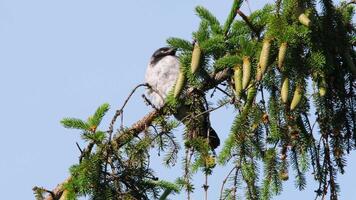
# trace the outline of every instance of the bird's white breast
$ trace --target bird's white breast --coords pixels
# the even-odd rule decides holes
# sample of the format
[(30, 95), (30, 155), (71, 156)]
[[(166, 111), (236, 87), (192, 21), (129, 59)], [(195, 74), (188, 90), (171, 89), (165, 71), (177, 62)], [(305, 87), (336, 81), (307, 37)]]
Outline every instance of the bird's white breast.
[(156, 63), (152, 65), (153, 64), (148, 65), (145, 77), (145, 81), (154, 89), (152, 90), (148, 90), (147, 93), (150, 99), (154, 105), (158, 108), (162, 107), (164, 104), (164, 100), (172, 89), (178, 77), (179, 71), (180, 66), (178, 58), (174, 56), (165, 56)]

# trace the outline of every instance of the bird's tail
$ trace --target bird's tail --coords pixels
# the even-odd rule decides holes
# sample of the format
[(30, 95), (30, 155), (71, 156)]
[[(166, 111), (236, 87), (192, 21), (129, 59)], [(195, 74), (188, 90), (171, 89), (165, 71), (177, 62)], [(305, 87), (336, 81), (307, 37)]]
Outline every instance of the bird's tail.
[(215, 131), (212, 127), (209, 127), (207, 135), (208, 133), (209, 137), (209, 145), (210, 145), (212, 149), (216, 149), (220, 144), (220, 140), (217, 133)]
[[(217, 133), (215, 131), (210, 125), (208, 118), (209, 113), (207, 113), (196, 118), (191, 119), (187, 119), (187, 116), (189, 116), (189, 107), (184, 105), (183, 105), (178, 108), (178, 112), (176, 114), (175, 112), (175, 117), (180, 121), (182, 121), (189, 130), (188, 133), (188, 138), (191, 137), (200, 137), (207, 138), (209, 135), (209, 144), (210, 146), (213, 150), (217, 148), (220, 144), (220, 140)], [(203, 109), (199, 112), (204, 112), (203, 107), (200, 108)]]

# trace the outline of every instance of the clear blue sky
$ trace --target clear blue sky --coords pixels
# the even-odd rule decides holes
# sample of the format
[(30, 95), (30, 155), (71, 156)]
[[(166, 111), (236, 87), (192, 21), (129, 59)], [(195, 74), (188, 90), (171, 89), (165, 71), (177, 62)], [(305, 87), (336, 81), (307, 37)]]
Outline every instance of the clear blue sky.
[[(162, 0), (151, 1), (139, 0), (121, 1), (107, 0), (103, 1), (85, 0), (0, 0), (0, 126), (1, 141), (0, 148), (0, 189), (1, 199), (18, 200), (34, 199), (31, 188), (36, 185), (53, 188), (68, 176), (68, 167), (77, 162), (79, 153), (74, 142), (79, 142), (83, 147), (78, 132), (62, 128), (58, 121), (64, 117), (86, 118), (102, 103), (107, 102), (112, 105), (113, 110), (121, 105), (131, 89), (143, 80), (145, 69), (149, 58), (154, 50), (165, 45), (165, 39), (171, 36), (180, 37), (190, 40), (192, 31), (196, 30), (199, 22), (193, 11), (195, 6), (202, 5), (213, 11), (220, 20), (225, 19), (232, 1), (205, 0), (174, 1)], [(354, 185), (356, 161), (353, 157), (350, 162), (345, 175), (339, 177), (342, 191), (342, 199), (352, 199)], [(231, 111), (222, 110), (213, 114), (212, 119), (215, 128), (222, 138), (226, 138), (233, 116)], [(148, 111), (138, 93), (126, 110), (125, 123), (128, 125), (141, 117)], [(314, 185), (301, 193), (293, 187), (293, 181), (288, 181), (282, 195), (274, 199), (314, 199)], [(228, 169), (222, 168), (210, 180), (210, 199), (217, 199), (222, 177), (226, 175)], [(162, 159), (155, 159), (153, 165), (157, 167), (157, 173), (163, 178), (174, 179), (181, 174), (181, 166), (170, 169), (159, 167)], [(193, 199), (200, 199), (202, 182), (196, 182), (197, 193)], [(252, 10), (262, 5), (251, 0)], [(112, 110), (106, 120), (112, 116)], [(181, 200), (184, 195), (175, 198)], [(245, 5), (244, 10), (248, 13)]]

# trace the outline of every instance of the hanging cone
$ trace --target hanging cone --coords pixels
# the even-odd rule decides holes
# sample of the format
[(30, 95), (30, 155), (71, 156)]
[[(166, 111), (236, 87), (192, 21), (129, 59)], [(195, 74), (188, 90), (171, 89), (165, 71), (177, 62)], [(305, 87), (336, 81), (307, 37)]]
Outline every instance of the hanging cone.
[(311, 25), (311, 21), (308, 16), (304, 13), (303, 13), (299, 15), (298, 19), (300, 23), (308, 27)]
[(287, 48), (288, 46), (286, 42), (284, 42), (280, 45), (278, 55), (278, 67), (281, 71), (282, 70), (284, 63), (286, 55)]
[(249, 83), (247, 94), (246, 106), (251, 106), (255, 97), (257, 93), (257, 89), (254, 85), (250, 84)]
[(243, 59), (243, 69), (242, 69), (243, 71), (242, 76), (243, 74), (242, 83), (242, 89), (246, 89), (246, 88), (248, 85), (250, 81), (251, 73), (251, 66), (250, 57), (246, 56), (244, 56)]
[(327, 86), (325, 78), (323, 77), (319, 85), (319, 94), (321, 97), (325, 96), (325, 95), (327, 91), (326, 85)]
[(194, 48), (192, 53), (191, 66), (191, 71), (194, 75), (198, 70), (200, 65), (201, 51), (200, 47), (197, 42), (194, 44)]
[(185, 74), (182, 71), (182, 69), (179, 73), (178, 78), (175, 85), (174, 92), (174, 98), (176, 98), (177, 99), (180, 95), (184, 87), (186, 80)]
[(236, 97), (239, 99), (241, 97), (242, 87), (242, 70), (240, 65), (236, 65), (238, 66), (235, 66), (234, 71), (234, 79), (235, 87)]
[(302, 96), (302, 90), (300, 85), (297, 85), (294, 92), (293, 98), (291, 103), (290, 108), (291, 111), (295, 109), (297, 107), (301, 100)]
[(256, 78), (258, 82), (259, 81), (260, 81), (265, 72), (266, 71), (269, 60), (270, 49), (271, 45), (271, 40), (269, 39), (265, 39), (263, 42), (262, 48), (259, 61), (257, 68)]
[(288, 100), (289, 84), (289, 79), (286, 77), (285, 77), (282, 83), (281, 92), (281, 98), (283, 103), (286, 103)]

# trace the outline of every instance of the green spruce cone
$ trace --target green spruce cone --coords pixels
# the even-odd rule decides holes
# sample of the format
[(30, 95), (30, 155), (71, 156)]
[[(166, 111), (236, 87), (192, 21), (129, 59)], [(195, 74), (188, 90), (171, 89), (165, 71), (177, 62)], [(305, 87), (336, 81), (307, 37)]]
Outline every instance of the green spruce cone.
[(278, 55), (278, 67), (281, 71), (282, 69), (285, 61), (286, 53), (288, 45), (286, 42), (284, 42), (280, 45)]
[(247, 93), (246, 106), (244, 107), (250, 107), (252, 104), (255, 97), (257, 93), (257, 89), (253, 84), (249, 84)]
[(197, 42), (194, 44), (194, 48), (192, 53), (191, 66), (191, 71), (194, 75), (198, 70), (200, 65), (201, 54), (201, 50), (200, 47)]
[(241, 97), (242, 89), (242, 70), (240, 65), (236, 65), (234, 69), (234, 78), (235, 88), (234, 88), (235, 90), (237, 99), (239, 99)]
[(283, 103), (287, 103), (288, 99), (289, 85), (289, 81), (288, 77), (285, 77), (283, 80), (281, 90), (281, 98)]
[(324, 87), (320, 87), (319, 89), (319, 93), (320, 97), (324, 97), (327, 91), (328, 90)]
[(267, 39), (264, 40), (263, 43), (261, 52), (257, 69), (256, 78), (257, 81), (259, 81), (261, 80), (263, 76), (266, 71), (268, 65), (269, 59), (270, 50), (271, 44), (271, 40), (267, 38)]
[(308, 27), (311, 25), (311, 21), (308, 16), (304, 13), (301, 13), (298, 18), (299, 22), (304, 25)]
[(246, 56), (244, 56), (243, 59), (243, 69), (242, 69), (243, 71), (242, 76), (243, 74), (242, 83), (242, 89), (246, 89), (246, 88), (248, 85), (250, 81), (251, 75), (251, 66), (250, 57)]
[(301, 100), (302, 96), (302, 89), (300, 85), (297, 85), (295, 89), (292, 101), (290, 106), (290, 110), (292, 111), (297, 107)]
[(179, 73), (175, 86), (174, 91), (174, 98), (176, 98), (177, 99), (180, 95), (185, 85), (186, 79), (185, 75), (182, 71), (182, 69)]
[(244, 106), (242, 110), (241, 115), (242, 118), (246, 118), (247, 117), (254, 100), (257, 93), (257, 89), (254, 84), (249, 84), (247, 94), (247, 98)]
[(322, 97), (324, 97), (327, 91), (327, 87), (326, 89), (327, 84), (325, 78), (323, 77), (319, 85), (319, 95)]

